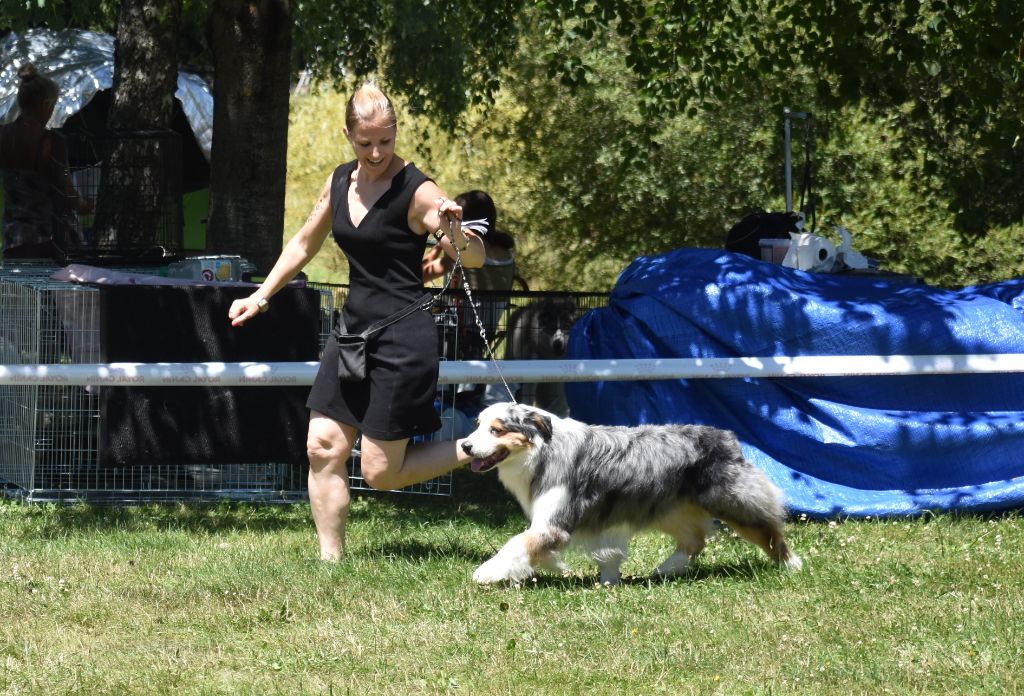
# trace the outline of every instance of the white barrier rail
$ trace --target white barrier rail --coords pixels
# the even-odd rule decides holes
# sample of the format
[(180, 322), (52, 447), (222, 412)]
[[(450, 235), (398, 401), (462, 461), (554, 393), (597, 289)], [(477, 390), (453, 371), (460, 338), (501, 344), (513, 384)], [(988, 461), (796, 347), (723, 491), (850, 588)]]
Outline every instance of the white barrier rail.
[[(771, 357), (587, 360), (519, 360), (501, 361), (498, 368), (489, 361), (442, 361), (438, 381), (443, 384), (500, 382), (502, 374), (508, 382), (557, 382), (657, 380), (721, 378), (763, 378), (843, 376), (922, 375), (1024, 372), (1024, 354), (978, 354), (974, 355), (815, 356)], [(225, 363), (206, 362), (202, 363), (144, 363), (0, 365), (0, 385), (38, 385), (43, 384), (133, 386), (300, 386), (313, 384), (318, 362)]]

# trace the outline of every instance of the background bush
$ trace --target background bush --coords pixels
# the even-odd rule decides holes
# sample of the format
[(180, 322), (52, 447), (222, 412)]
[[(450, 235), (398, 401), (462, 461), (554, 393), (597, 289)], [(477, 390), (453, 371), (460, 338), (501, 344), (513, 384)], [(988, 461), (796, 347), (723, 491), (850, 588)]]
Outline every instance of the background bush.
[[(533, 289), (607, 290), (631, 259), (685, 246), (721, 247), (728, 229), (751, 211), (784, 209), (782, 108), (813, 112), (810, 138), (818, 232), (839, 241), (831, 227), (838, 224), (851, 231), (855, 248), (880, 261), (883, 269), (912, 274), (933, 285), (954, 286), (996, 281), (1024, 274), (1024, 252), (1020, 247), (1019, 193), (1006, 186), (1017, 157), (1016, 151), (996, 152), (972, 141), (970, 123), (950, 128), (940, 148), (933, 134), (916, 131), (907, 117), (914, 104), (885, 115), (865, 104), (838, 107), (821, 103), (808, 72), (744, 84), (734, 92), (671, 117), (644, 117), (646, 95), (638, 91), (626, 63), (626, 47), (614, 36), (566, 42), (566, 59), (588, 67), (573, 87), (550, 75), (550, 43), (525, 41), (505, 74), (495, 104), (469, 113), (453, 136), (408, 113), (402, 116), (398, 151), (421, 166), (452, 196), (471, 187), (489, 190), (499, 206), (499, 226), (517, 238), (519, 271)], [(293, 98), (288, 171), (287, 236), (300, 227), (328, 173), (352, 154), (341, 132), (345, 95), (327, 91)], [(344, 259), (332, 247), (309, 268), (312, 278), (345, 280)], [(794, 200), (798, 201), (804, 151), (803, 124), (793, 123)]]

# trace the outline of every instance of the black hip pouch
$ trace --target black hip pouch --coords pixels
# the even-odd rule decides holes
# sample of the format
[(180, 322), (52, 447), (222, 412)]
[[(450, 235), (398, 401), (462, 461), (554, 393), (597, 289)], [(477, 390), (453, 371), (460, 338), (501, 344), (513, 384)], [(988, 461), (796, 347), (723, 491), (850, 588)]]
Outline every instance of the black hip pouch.
[(359, 381), (366, 378), (366, 355), (367, 337), (362, 334), (349, 334), (333, 333), (336, 342), (338, 351), (338, 379), (342, 381)]
[(420, 299), (387, 317), (377, 322), (359, 334), (342, 333), (345, 328), (343, 314), (339, 317), (338, 328), (332, 334), (336, 342), (338, 350), (338, 380), (343, 381), (360, 381), (366, 378), (366, 360), (367, 344), (369, 336), (403, 319), (416, 311), (428, 308), (434, 301), (433, 293), (427, 292)]

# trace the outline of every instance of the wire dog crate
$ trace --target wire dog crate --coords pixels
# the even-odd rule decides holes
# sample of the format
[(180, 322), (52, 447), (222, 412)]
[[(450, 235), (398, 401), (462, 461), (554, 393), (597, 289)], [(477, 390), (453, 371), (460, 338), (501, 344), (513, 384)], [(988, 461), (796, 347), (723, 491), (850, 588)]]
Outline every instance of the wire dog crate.
[[(226, 464), (143, 464), (121, 467), (102, 467), (100, 388), (44, 383), (28, 386), (0, 386), (0, 482), (12, 494), (29, 502), (79, 501), (129, 503), (227, 499), (285, 502), (305, 499), (308, 466), (278, 463)], [(0, 265), (0, 364), (100, 363), (101, 305), (99, 288), (50, 279), (58, 267), (43, 262)], [(333, 326), (335, 300), (344, 298), (345, 288), (317, 287), (321, 296), (319, 337), (321, 350)], [(451, 474), (401, 490), (405, 493), (451, 495)], [(454, 355), (453, 314), (440, 311), (436, 319), (445, 350)], [(350, 461), (352, 488), (369, 489), (360, 475), (358, 446)], [(437, 403), (442, 409), (452, 392), (441, 388)], [(434, 437), (446, 437), (452, 429), (443, 427)], [(451, 423), (451, 416), (442, 414), (442, 423)]]
[(92, 203), (95, 208), (89, 213), (68, 213), (65, 252), (69, 260), (112, 259), (132, 259), (147, 255), (159, 257), (181, 252), (183, 248), (183, 173), (181, 136), (172, 130), (145, 130), (141, 131), (113, 131), (102, 134), (72, 133), (67, 138), (68, 162), (72, 182), (80, 196)]
[[(100, 388), (42, 383), (28, 386), (0, 386), (0, 482), (14, 495), (31, 502), (77, 501), (129, 503), (227, 499), (286, 502), (306, 499), (307, 465), (271, 463), (237, 464), (143, 464), (125, 467), (102, 467)], [(51, 280), (50, 275), (58, 268), (44, 263), (0, 264), (0, 364), (100, 363), (100, 292), (96, 287)], [(563, 337), (574, 317), (589, 309), (606, 304), (607, 295), (595, 293), (475, 292), (472, 307), (463, 291), (449, 291), (433, 309), (442, 360), (488, 359), (489, 355), (473, 316), (474, 308), (481, 317), (495, 358), (560, 358), (551, 340)], [(443, 426), (431, 438), (454, 439), (467, 433), (473, 418), (487, 399), (508, 400), (501, 385), (439, 385), (436, 402)], [(347, 290), (344, 286), (311, 284), (320, 294), (320, 348), (325, 344)], [(406, 493), (446, 496), (452, 494), (452, 475), (448, 474), (401, 490)], [(361, 474), (358, 441), (349, 464), (351, 489), (370, 490)], [(540, 400), (543, 396), (526, 385), (511, 385), (520, 401)]]
[[(8, 493), (32, 502), (90, 501), (119, 503), (233, 499), (279, 502), (301, 499), (305, 496), (306, 473), (302, 466), (272, 463), (200, 465), (190, 464), (143, 464), (121, 467), (102, 466), (100, 389), (114, 389), (44, 383), (26, 386), (0, 386), (0, 482), (8, 486)], [(96, 287), (50, 280), (57, 267), (40, 264), (0, 265), (0, 364), (29, 364), (100, 363), (100, 292)], [(321, 345), (329, 331), (332, 312), (332, 294), (321, 291)]]

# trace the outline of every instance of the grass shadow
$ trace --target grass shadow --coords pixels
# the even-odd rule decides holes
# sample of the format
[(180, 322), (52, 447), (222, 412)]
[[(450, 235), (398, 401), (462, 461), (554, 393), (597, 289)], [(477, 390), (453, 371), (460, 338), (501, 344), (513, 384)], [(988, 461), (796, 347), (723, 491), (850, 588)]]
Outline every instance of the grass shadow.
[(72, 533), (83, 533), (107, 531), (139, 532), (144, 531), (178, 531), (198, 533), (211, 533), (239, 530), (259, 532), (275, 532), (308, 523), (308, 509), (290, 506), (271, 506), (229, 502), (211, 503), (156, 503), (128, 506), (82, 503), (67, 505), (24, 506), (22, 512), (27, 522), (24, 529), (28, 535), (43, 538), (60, 538)]
[[(783, 573), (769, 563), (760, 564), (755, 562), (739, 561), (734, 563), (696, 564), (685, 573), (678, 576), (665, 578), (646, 575), (626, 575), (622, 577), (618, 586), (623, 587), (649, 587), (665, 585), (691, 584), (709, 580), (754, 580), (766, 573)], [(599, 575), (595, 568), (593, 575), (582, 575), (574, 574), (561, 576), (542, 573), (523, 584), (533, 586), (566, 590), (592, 588), (599, 584)]]
[[(152, 531), (171, 531), (204, 534), (241, 531), (263, 534), (309, 528), (312, 524), (308, 505), (305, 501), (283, 504), (236, 501), (159, 503), (155, 502), (135, 505), (119, 505), (108, 503), (85, 503), (33, 505), (11, 500), (5, 503), (18, 508), (14, 513), (25, 521), (20, 527), (23, 536), (45, 539), (63, 538), (69, 534), (111, 531), (135, 532)], [(512, 521), (523, 519), (520, 509), (502, 489), (500, 496), (478, 490), (449, 497), (402, 495), (386, 492), (359, 492), (354, 495), (354, 504), (350, 519), (365, 515), (377, 521), (394, 522), (396, 526), (413, 518), (422, 522), (443, 524), (453, 520), (488, 527), (504, 527)], [(369, 504), (360, 504), (359, 499), (365, 499)]]
[(417, 561), (441, 559), (455, 559), (479, 564), (489, 558), (489, 554), (453, 539), (438, 543), (430, 543), (412, 540), (397, 542), (386, 542), (372, 547), (373, 554), (385, 557), (400, 557), (404, 559)]

